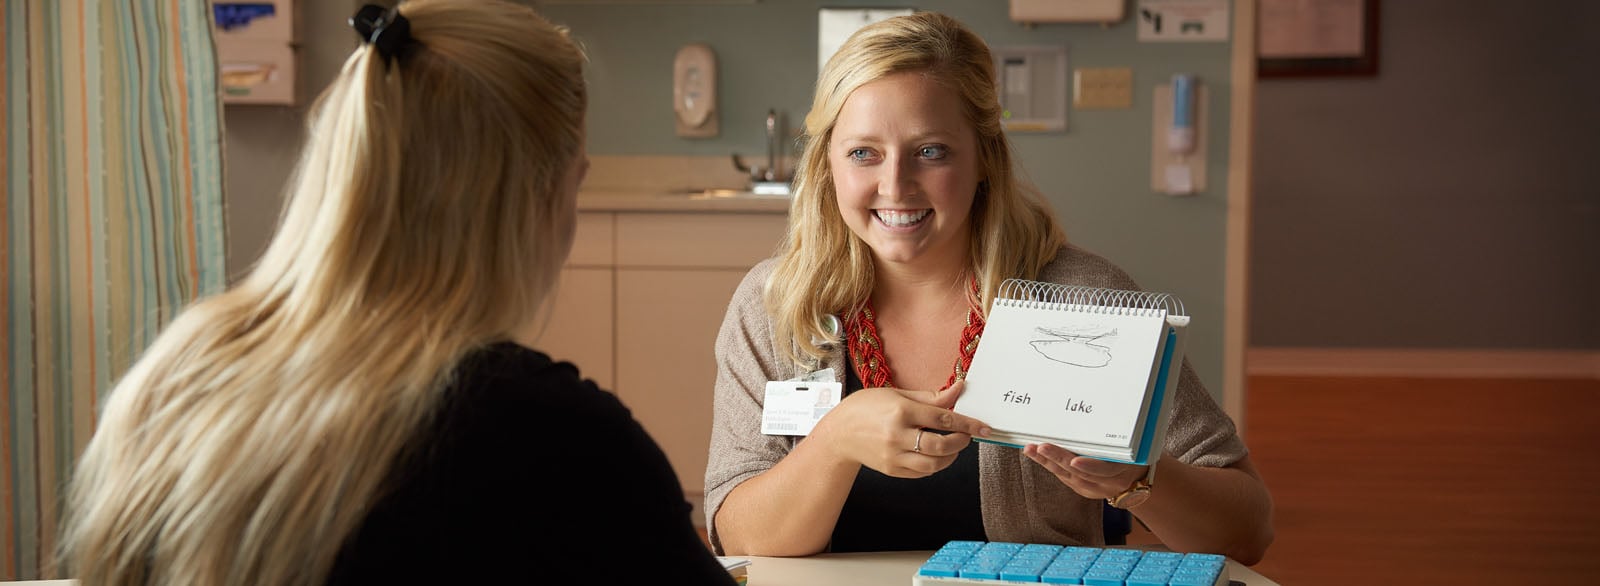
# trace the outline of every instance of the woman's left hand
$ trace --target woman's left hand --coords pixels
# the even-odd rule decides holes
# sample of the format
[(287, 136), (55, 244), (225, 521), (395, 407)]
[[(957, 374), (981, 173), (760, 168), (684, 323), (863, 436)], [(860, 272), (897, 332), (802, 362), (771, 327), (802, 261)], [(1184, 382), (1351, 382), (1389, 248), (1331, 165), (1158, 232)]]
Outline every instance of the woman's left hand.
[(1031, 444), (1022, 449), (1025, 455), (1051, 472), (1064, 484), (1081, 496), (1091, 499), (1106, 499), (1116, 497), (1146, 475), (1146, 467), (1112, 462), (1077, 455), (1061, 447), (1051, 444)]

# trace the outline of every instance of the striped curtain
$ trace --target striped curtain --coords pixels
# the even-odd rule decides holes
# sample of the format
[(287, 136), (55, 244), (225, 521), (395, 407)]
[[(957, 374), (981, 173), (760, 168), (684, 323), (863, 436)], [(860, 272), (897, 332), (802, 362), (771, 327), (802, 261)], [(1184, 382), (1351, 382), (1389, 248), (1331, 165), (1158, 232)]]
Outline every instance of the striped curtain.
[(220, 291), (225, 282), (221, 136), (216, 61), (206, 0), (5, 0), (0, 48), (0, 84), (6, 87), (0, 115), (5, 138), (0, 145), (0, 181), (6, 185), (6, 203), (0, 211), (0, 266), (6, 280), (0, 306), (0, 379), (5, 385), (0, 407), (0, 580), (48, 578), (63, 490), (75, 460), (94, 429), (99, 401), (177, 310), (199, 296)]

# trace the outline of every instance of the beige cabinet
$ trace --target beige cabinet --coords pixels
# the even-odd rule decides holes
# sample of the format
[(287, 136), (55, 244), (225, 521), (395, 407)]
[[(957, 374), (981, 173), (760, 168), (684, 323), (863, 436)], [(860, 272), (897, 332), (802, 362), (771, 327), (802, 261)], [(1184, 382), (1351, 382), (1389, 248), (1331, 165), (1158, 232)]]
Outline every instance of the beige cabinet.
[(620, 269), (617, 274), (617, 310), (616, 368), (619, 396), (665, 451), (692, 502), (703, 494), (712, 418), (712, 393), (716, 375), (714, 344), (728, 301), (745, 272), (725, 269)]
[(552, 304), (548, 324), (540, 337), (539, 349), (550, 354), (554, 359), (568, 361), (578, 366), (581, 375), (594, 381), (601, 387), (609, 390), (615, 387), (614, 335), (616, 322), (615, 315), (615, 277), (613, 268), (569, 267), (562, 271), (562, 279)]
[(553, 359), (568, 361), (577, 365), (582, 375), (593, 380), (602, 388), (613, 389), (615, 381), (614, 339), (615, 323), (614, 213), (579, 213), (572, 251), (549, 309), (549, 317), (537, 344), (538, 349), (551, 355)]
[(700, 504), (709, 443), (716, 364), (713, 346), (731, 295), (750, 267), (773, 254), (785, 231), (787, 216), (778, 212), (671, 212), (619, 211), (581, 213), (577, 238), (540, 348), (558, 359), (570, 360), (601, 386), (616, 393), (665, 451), (692, 502)]

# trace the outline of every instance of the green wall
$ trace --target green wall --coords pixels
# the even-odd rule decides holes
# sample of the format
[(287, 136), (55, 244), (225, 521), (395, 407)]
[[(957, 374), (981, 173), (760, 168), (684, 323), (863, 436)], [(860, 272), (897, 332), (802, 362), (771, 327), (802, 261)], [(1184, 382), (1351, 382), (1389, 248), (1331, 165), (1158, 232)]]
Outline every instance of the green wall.
[[(1189, 344), (1190, 358), (1215, 396), (1221, 396), (1225, 220), (1231, 43), (1138, 43), (1134, 3), (1129, 2), (1129, 18), (1109, 27), (1091, 24), (1043, 24), (1029, 28), (1009, 20), (1006, 2), (939, 0), (904, 2), (764, 0), (750, 4), (596, 3), (534, 3), (552, 20), (569, 26), (590, 54), (591, 104), (588, 147), (594, 155), (687, 155), (765, 157), (764, 118), (769, 107), (781, 111), (796, 129), (808, 108), (817, 71), (817, 10), (823, 7), (910, 7), (943, 12), (963, 21), (993, 46), (1066, 44), (1070, 67), (1132, 67), (1135, 79), (1134, 108), (1122, 110), (1069, 111), (1066, 133), (1012, 134), (1023, 174), (1033, 180), (1053, 203), (1072, 241), (1104, 255), (1128, 270), (1145, 288), (1173, 292), (1183, 298), (1195, 320)], [(1209, 93), (1207, 190), (1192, 197), (1175, 198), (1150, 191), (1151, 97), (1155, 86), (1176, 73), (1197, 74)], [(675, 136), (671, 103), (673, 58), (680, 45), (704, 41), (717, 52), (721, 135), (708, 139), (685, 139)]]

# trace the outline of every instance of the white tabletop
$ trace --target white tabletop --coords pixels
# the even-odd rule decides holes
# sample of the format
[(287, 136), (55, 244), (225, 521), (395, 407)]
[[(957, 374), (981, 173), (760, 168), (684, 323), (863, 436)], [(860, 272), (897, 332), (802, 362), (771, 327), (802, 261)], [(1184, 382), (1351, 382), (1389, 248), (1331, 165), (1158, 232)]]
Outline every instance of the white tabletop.
[[(909, 586), (918, 568), (931, 555), (932, 551), (909, 551), (905, 552), (886, 552), (831, 554), (797, 558), (785, 558), (750, 556), (749, 577), (748, 586), (812, 586), (823, 584), (834, 586)], [(1229, 559), (1228, 570), (1230, 580), (1250, 586), (1278, 586), (1275, 582), (1239, 563)]]
[[(748, 586), (909, 586), (918, 567), (931, 555), (932, 551), (908, 551), (904, 552), (887, 552), (828, 554), (807, 557), (791, 558), (748, 556), (752, 563), (748, 568)], [(1229, 580), (1249, 586), (1278, 586), (1276, 582), (1233, 560), (1228, 560)], [(77, 586), (75, 579), (46, 581), (0, 582), (0, 586)]]

